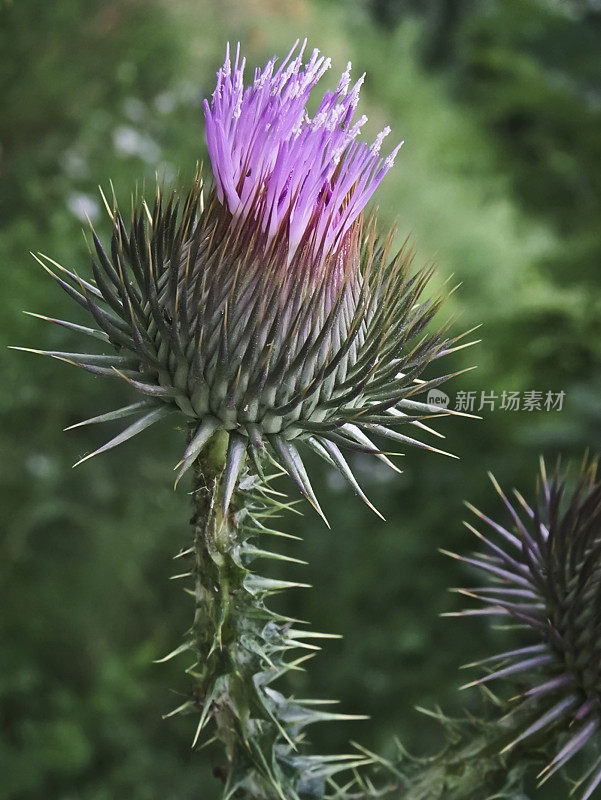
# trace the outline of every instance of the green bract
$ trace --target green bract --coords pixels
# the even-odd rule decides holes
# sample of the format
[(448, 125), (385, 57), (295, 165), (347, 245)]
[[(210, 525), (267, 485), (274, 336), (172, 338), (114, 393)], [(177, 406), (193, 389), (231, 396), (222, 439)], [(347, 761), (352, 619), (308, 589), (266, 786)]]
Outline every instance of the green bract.
[(86, 458), (118, 445), (172, 412), (179, 412), (196, 427), (179, 466), (178, 479), (192, 464), (205, 443), (217, 429), (229, 431), (228, 471), (232, 487), (247, 450), (258, 464), (266, 450), (286, 469), (306, 497), (319, 508), (297, 448), (302, 439), (338, 469), (362, 496), (340, 447), (369, 452), (393, 466), (372, 440), (373, 436), (436, 450), (397, 430), (402, 426), (423, 426), (418, 417), (439, 413), (439, 409), (416, 399), (448, 376), (424, 382), (417, 378), (429, 363), (454, 349), (454, 344), (441, 333), (424, 333), (441, 302), (420, 299), (431, 270), (410, 274), (411, 256), (406, 248), (389, 260), (389, 242), (379, 243), (372, 224), (357, 219), (340, 247), (316, 274), (303, 247), (290, 259), (283, 238), (267, 240), (255, 225), (237, 223), (210, 190), (205, 205), (200, 173), (187, 194), (157, 192), (152, 210), (140, 201), (128, 227), (116, 205), (111, 211), (113, 230), (110, 248), (105, 249), (93, 231), (92, 282), (42, 256), (40, 262), (70, 296), (91, 314), (95, 327), (87, 328), (62, 320), (51, 320), (105, 344), (103, 354), (41, 351), (97, 374), (126, 380), (142, 398), (137, 402), (79, 424), (138, 417), (127, 429)]

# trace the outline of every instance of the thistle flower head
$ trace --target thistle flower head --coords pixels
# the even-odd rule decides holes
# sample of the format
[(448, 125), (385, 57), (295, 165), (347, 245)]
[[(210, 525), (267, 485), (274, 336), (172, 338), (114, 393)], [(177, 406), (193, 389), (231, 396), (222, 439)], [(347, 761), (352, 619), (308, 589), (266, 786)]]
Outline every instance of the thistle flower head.
[[(509, 514), (511, 524), (505, 527), (473, 509), (477, 516), (493, 531), (489, 539), (468, 525), (482, 542), (484, 552), (463, 560), (484, 571), (492, 580), (492, 586), (465, 592), (485, 605), (482, 609), (466, 612), (508, 616), (530, 629), (535, 643), (482, 661), (493, 670), (474, 684), (515, 676), (526, 685), (511, 716), (517, 720), (519, 734), (506, 749), (536, 735), (563, 738), (556, 755), (539, 775), (542, 783), (560, 769), (594, 738), (598, 739), (601, 726), (601, 482), (597, 475), (597, 462), (585, 462), (575, 485), (572, 489), (569, 473), (558, 468), (550, 479), (542, 462), (538, 490), (534, 503), (530, 505), (516, 492), (516, 502), (510, 501), (493, 479), (496, 488)], [(597, 757), (582, 780), (585, 784), (582, 800), (587, 800), (601, 783), (601, 757)]]
[(303, 267), (316, 270), (319, 277), (325, 277), (319, 267), (341, 247), (348, 232), (392, 164), (400, 144), (385, 159), (379, 156), (380, 145), (391, 129), (385, 128), (371, 145), (357, 139), (367, 117), (354, 120), (363, 76), (351, 88), (350, 63), (334, 92), (326, 92), (314, 116), (308, 116), (306, 108), (310, 94), (331, 63), (316, 50), (303, 66), (304, 42), (297, 54), (298, 41), (276, 70), (276, 58), (269, 60), (263, 70), (256, 69), (252, 85), (244, 87), (245, 59), (241, 60), (239, 45), (232, 68), (228, 46), (225, 63), (217, 74), (217, 85), (211, 102), (204, 102), (207, 141), (219, 201), (230, 211), (234, 220), (258, 226), (268, 241), (280, 236), (290, 262), (300, 248), (303, 252)]
[(351, 86), (349, 65), (335, 91), (326, 93), (313, 117), (305, 111), (309, 94), (330, 64), (316, 50), (303, 65), (304, 46), (293, 48), (279, 67), (274, 59), (255, 72), (252, 84), (244, 86), (244, 63), (238, 47), (232, 67), (228, 51), (211, 103), (205, 102), (206, 134), (215, 183), (204, 198), (200, 173), (187, 194), (166, 196), (158, 187), (152, 210), (144, 201), (135, 203), (129, 225), (115, 204), (109, 210), (114, 230), (107, 250), (93, 232), (92, 281), (87, 281), (48, 258), (40, 259), (64, 290), (93, 316), (94, 328), (53, 320), (116, 349), (104, 354), (49, 353), (98, 374), (124, 378), (143, 397), (139, 402), (87, 421), (98, 422), (138, 414), (138, 419), (96, 453), (117, 445), (174, 410), (185, 414), (194, 431), (179, 466), (178, 478), (189, 468), (210, 436), (220, 428), (230, 432), (225, 506), (247, 451), (259, 465), (265, 452), (283, 466), (313, 505), (318, 505), (296, 445), (303, 440), (339, 471), (364, 498), (339, 446), (372, 452), (392, 466), (370, 435), (435, 449), (397, 431), (402, 423), (425, 427), (418, 419), (439, 409), (413, 399), (445, 378), (422, 382), (418, 376), (429, 363), (455, 348), (442, 332), (427, 336), (425, 330), (441, 302), (421, 298), (430, 272), (410, 273), (411, 256), (406, 248), (390, 260), (390, 237), (383, 244), (376, 238), (374, 222), (364, 223), (361, 211), (390, 167), (398, 146), (384, 159), (378, 153), (387, 128), (370, 145), (357, 139), (364, 117), (354, 121), (361, 80)]

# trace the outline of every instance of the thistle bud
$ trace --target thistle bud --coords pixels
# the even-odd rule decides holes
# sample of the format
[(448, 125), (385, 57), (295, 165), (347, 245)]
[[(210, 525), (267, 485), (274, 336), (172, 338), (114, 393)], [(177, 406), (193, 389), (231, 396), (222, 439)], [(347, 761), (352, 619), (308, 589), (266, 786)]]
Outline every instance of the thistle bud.
[(376, 238), (374, 222), (365, 223), (362, 210), (392, 165), (400, 145), (380, 156), (387, 127), (371, 145), (358, 139), (365, 117), (354, 121), (362, 78), (351, 86), (350, 65), (334, 91), (326, 93), (312, 117), (305, 108), (311, 92), (331, 63), (316, 51), (303, 63), (304, 46), (295, 45), (278, 68), (275, 58), (255, 72), (251, 85), (244, 84), (245, 63), (237, 48), (233, 65), (228, 51), (211, 101), (204, 104), (207, 142), (214, 179), (205, 199), (200, 172), (187, 194), (157, 192), (152, 209), (144, 202), (136, 204), (128, 226), (116, 204), (109, 210), (113, 226), (110, 248), (105, 249), (93, 231), (92, 282), (44, 257), (41, 263), (71, 297), (88, 311), (95, 322), (93, 328), (52, 320), (115, 348), (109, 354), (48, 353), (93, 373), (125, 379), (142, 397), (138, 402), (79, 424), (136, 416), (134, 423), (86, 459), (123, 442), (175, 410), (187, 417), (194, 431), (178, 468), (178, 481), (216, 430), (229, 431), (228, 486), (233, 486), (247, 451), (259, 465), (266, 449), (292, 477), (304, 495), (319, 508), (296, 445), (303, 440), (340, 471), (358, 493), (363, 496), (340, 447), (371, 452), (392, 466), (370, 436), (436, 450), (396, 430), (405, 423), (425, 427), (418, 419), (440, 410), (414, 398), (445, 379), (419, 381), (420, 372), (432, 361), (455, 349), (443, 333), (424, 333), (441, 302), (421, 299), (429, 270), (410, 275), (411, 255), (406, 248), (389, 260), (390, 237), (383, 244)]
[[(511, 524), (505, 527), (472, 508), (473, 513), (493, 531), (489, 539), (468, 525), (482, 543), (484, 552), (462, 560), (485, 572), (493, 581), (492, 586), (463, 592), (485, 604), (483, 608), (464, 613), (508, 616), (530, 631), (533, 641), (524, 646), (479, 662), (486, 665), (488, 674), (471, 684), (483, 684), (503, 678), (517, 679), (527, 685), (510, 716), (519, 733), (507, 746), (507, 750), (536, 736), (550, 743), (558, 751), (539, 775), (542, 783), (564, 766), (594, 738), (598, 742), (601, 715), (601, 482), (597, 476), (597, 464), (584, 463), (574, 487), (567, 472), (559, 468), (549, 479), (542, 461), (537, 496), (531, 506), (515, 491), (516, 502), (510, 501), (493, 478), (494, 485), (509, 514)], [(585, 789), (580, 800), (588, 800), (601, 783), (601, 758), (597, 753), (582, 780)]]

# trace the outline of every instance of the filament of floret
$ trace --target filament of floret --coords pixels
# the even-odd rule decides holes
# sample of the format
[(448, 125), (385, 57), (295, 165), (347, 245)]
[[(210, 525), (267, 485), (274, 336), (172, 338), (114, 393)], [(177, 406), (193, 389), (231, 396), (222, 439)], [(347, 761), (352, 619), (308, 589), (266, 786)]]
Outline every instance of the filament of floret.
[(244, 87), (245, 59), (240, 57), (240, 45), (236, 49), (233, 68), (228, 45), (224, 64), (218, 73), (217, 86), (210, 103), (205, 101), (207, 141), (219, 202), (229, 210), (234, 220), (258, 225), (269, 241), (285, 230), (289, 263), (303, 242), (310, 242), (314, 257), (322, 261), (334, 253), (392, 165), (401, 144), (385, 157), (380, 156), (381, 145), (391, 130), (386, 126), (371, 145), (356, 138), (367, 119), (364, 114), (354, 122), (363, 75), (351, 86), (351, 66), (349, 62), (335, 90), (325, 93), (314, 115), (309, 117), (306, 108), (311, 92), (330, 66), (330, 61), (314, 50), (303, 67), (306, 40), (300, 45), (297, 41), (277, 69), (275, 59), (270, 59), (263, 69), (255, 69), (253, 83)]

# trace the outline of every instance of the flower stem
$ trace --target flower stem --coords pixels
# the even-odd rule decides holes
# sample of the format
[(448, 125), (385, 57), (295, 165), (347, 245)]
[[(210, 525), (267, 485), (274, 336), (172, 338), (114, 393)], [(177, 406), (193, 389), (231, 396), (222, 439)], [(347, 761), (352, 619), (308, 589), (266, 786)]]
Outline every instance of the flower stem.
[(439, 712), (434, 715), (441, 724), (447, 743), (441, 752), (429, 758), (416, 758), (411, 756), (399, 745), (399, 757), (393, 762), (382, 759), (371, 783), (362, 783), (362, 790), (353, 795), (358, 800), (467, 800), (509, 800), (523, 796), (523, 783), (525, 775), (532, 766), (544, 764), (544, 752), (539, 742), (520, 744), (506, 751), (505, 749), (514, 739), (518, 730), (510, 721), (500, 723), (473, 718), (451, 719)]
[[(317, 649), (311, 641), (320, 635), (301, 629), (302, 623), (278, 614), (266, 606), (268, 596), (302, 584), (262, 577), (250, 569), (256, 559), (292, 560), (263, 548), (263, 540), (282, 533), (273, 529), (271, 519), (289, 506), (269, 487), (270, 478), (257, 475), (246, 464), (239, 474), (227, 511), (223, 511), (223, 495), (228, 478), (227, 461), (228, 435), (222, 431), (213, 436), (194, 464), (192, 546), (178, 555), (191, 565), (182, 576), (193, 581), (188, 593), (194, 596), (194, 619), (184, 643), (166, 658), (185, 652), (193, 654), (193, 664), (187, 671), (193, 682), (186, 702), (170, 714), (200, 713), (192, 747), (200, 745), (204, 738), (220, 743), (223, 755), (214, 773), (223, 781), (223, 797), (245, 800), (300, 800), (325, 797), (326, 783), (348, 764), (351, 768), (365, 759), (349, 764), (344, 758), (304, 756), (303, 729), (312, 723), (345, 716), (314, 709), (311, 704), (285, 697), (271, 685), (289, 671), (296, 669)], [(287, 658), (291, 651), (306, 651), (299, 657)]]
[(197, 744), (203, 729), (212, 717), (216, 724), (216, 736), (223, 745), (228, 765), (217, 770), (227, 783), (230, 765), (236, 761), (236, 726), (232, 711), (228, 706), (228, 680), (232, 664), (228, 664), (228, 654), (236, 638), (235, 622), (232, 618), (235, 594), (243, 588), (244, 571), (232, 563), (232, 550), (235, 545), (235, 528), (222, 513), (220, 503), (221, 481), (227, 450), (227, 434), (221, 432), (214, 436), (203, 454), (194, 464), (193, 515), (191, 522), (193, 529), (193, 562), (192, 575), (194, 586), (195, 613), (191, 631), (192, 647), (196, 660), (189, 672), (194, 682), (194, 699), (202, 711), (193, 744)]

